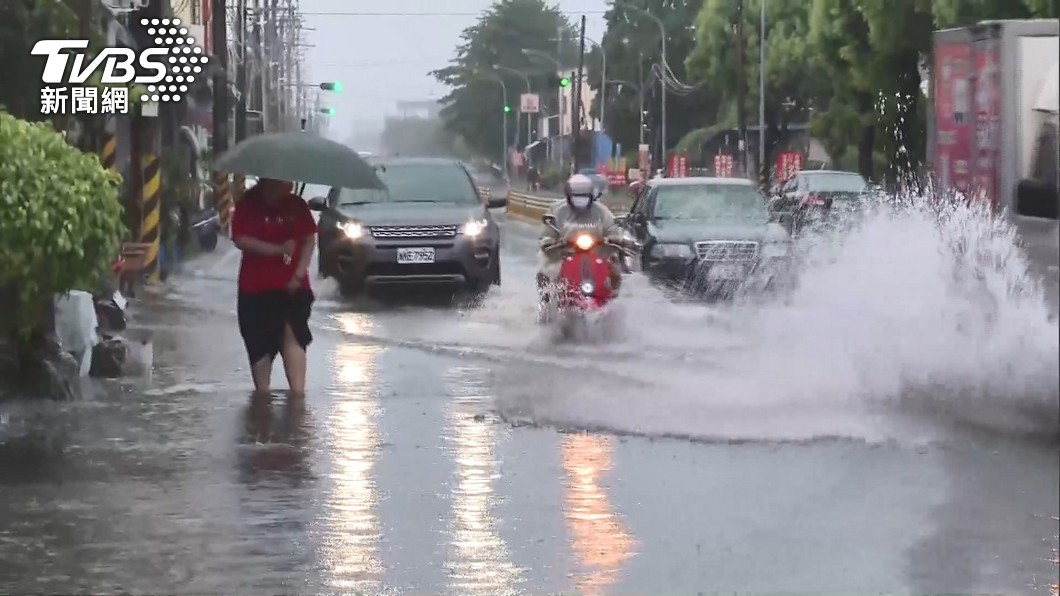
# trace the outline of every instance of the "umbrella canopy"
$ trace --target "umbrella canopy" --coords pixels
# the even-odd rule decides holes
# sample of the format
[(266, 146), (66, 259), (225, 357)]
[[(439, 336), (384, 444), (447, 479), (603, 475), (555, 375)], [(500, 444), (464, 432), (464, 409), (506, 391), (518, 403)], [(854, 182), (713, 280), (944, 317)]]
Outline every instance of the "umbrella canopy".
[(365, 188), (385, 189), (385, 185), (377, 177), (373, 168), (354, 150), (342, 144), (311, 134), (299, 132), (257, 135), (240, 143), (222, 155), (214, 167), (215, 171), (352, 189)]
[(1044, 80), (1040, 92), (1034, 105), (1034, 110), (1046, 112), (1053, 114), (1060, 112), (1060, 63), (1056, 63), (1050, 70)]

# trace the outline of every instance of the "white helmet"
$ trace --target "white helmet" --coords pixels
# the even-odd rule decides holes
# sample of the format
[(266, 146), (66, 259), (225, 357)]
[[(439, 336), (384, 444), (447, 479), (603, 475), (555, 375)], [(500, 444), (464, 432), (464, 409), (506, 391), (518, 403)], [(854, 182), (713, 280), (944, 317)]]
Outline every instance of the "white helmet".
[(565, 192), (568, 202), (571, 206), (580, 209), (586, 209), (592, 201), (598, 197), (592, 180), (587, 176), (580, 174), (575, 174), (568, 179), (565, 186)]

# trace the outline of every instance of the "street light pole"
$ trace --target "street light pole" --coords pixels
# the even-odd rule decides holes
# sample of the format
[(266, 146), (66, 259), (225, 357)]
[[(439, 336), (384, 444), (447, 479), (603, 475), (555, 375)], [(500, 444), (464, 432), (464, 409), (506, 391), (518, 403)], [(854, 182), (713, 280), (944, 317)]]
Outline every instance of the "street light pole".
[(760, 185), (764, 191), (767, 177), (766, 156), (765, 101), (765, 84), (766, 52), (765, 48), (766, 32), (766, 0), (760, 0), (760, 29), (759, 42), (760, 48), (759, 107), (759, 149), (758, 153)]
[[(520, 76), (524, 80), (526, 87), (526, 93), (531, 95), (531, 83), (528, 75), (522, 71), (504, 66), (496, 66), (497, 69), (508, 71)], [(531, 113), (526, 113), (526, 140), (527, 146), (531, 141)], [(516, 146), (520, 145), (519, 140), (518, 124), (517, 129)]]
[(665, 25), (661, 19), (644, 8), (622, 2), (615, 2), (615, 6), (620, 6), (647, 17), (655, 21), (660, 30), (661, 44), (661, 66), (664, 70), (661, 80), (661, 137), (663, 156), (663, 162), (665, 162), (666, 154), (668, 149), (667, 140), (667, 115), (666, 70), (668, 68), (666, 56), (666, 40), (667, 34)]

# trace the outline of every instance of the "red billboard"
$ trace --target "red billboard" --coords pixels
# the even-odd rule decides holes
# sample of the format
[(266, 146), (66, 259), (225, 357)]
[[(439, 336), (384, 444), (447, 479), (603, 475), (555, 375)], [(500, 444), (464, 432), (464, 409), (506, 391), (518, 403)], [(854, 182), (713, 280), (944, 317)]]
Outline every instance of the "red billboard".
[(975, 196), (980, 196), (995, 208), (999, 207), (999, 199), (1000, 119), (1001, 99), (999, 47), (997, 39), (985, 39), (976, 42), (975, 69), (975, 103), (977, 112), (975, 141), (974, 186)]
[(971, 167), (973, 134), (972, 98), (973, 90), (971, 85), (972, 69), (972, 46), (967, 41), (947, 44), (940, 44), (935, 48), (934, 79), (934, 102), (937, 138), (936, 162), (933, 166), (939, 177), (939, 185), (945, 188), (952, 188), (967, 192), (971, 186)]

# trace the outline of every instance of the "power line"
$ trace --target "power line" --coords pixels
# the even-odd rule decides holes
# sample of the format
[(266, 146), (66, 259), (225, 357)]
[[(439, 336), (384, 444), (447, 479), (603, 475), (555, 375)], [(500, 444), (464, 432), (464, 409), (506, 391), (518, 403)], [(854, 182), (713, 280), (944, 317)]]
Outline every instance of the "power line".
[[(301, 11), (300, 14), (304, 16), (352, 16), (365, 17), (369, 16), (384, 17), (403, 17), (407, 16), (420, 17), (438, 17), (461, 16), (481, 16), (485, 14), (483, 11), (476, 12), (311, 12)], [(590, 11), (560, 11), (564, 14), (573, 15), (602, 15), (609, 12), (604, 10), (592, 10)]]

